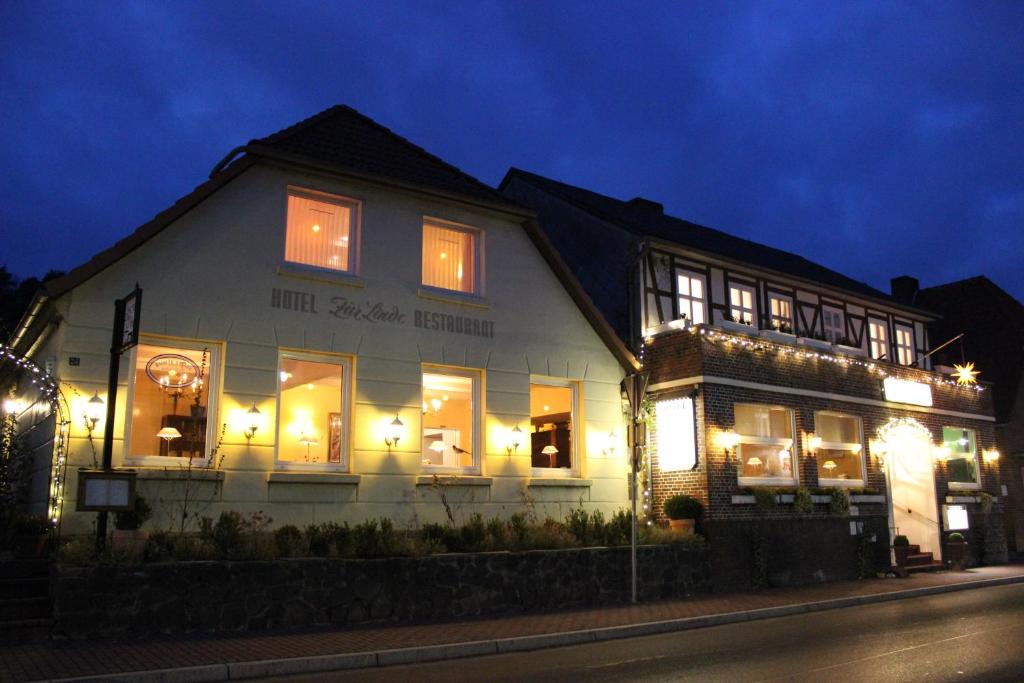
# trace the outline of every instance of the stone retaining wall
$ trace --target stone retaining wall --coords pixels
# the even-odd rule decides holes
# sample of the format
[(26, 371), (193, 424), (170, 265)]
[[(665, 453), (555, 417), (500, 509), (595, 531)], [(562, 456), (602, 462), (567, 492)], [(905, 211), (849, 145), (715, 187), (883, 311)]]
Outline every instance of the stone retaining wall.
[[(149, 635), (257, 630), (388, 621), (439, 620), (628, 602), (630, 597), (629, 547), (439, 555), (426, 557), (364, 560), (317, 558), (243, 562), (220, 561), (163, 563), (126, 566), (56, 567), (53, 574), (55, 634), (72, 638), (99, 637), (140, 637)], [(680, 545), (642, 546), (638, 552), (640, 597), (645, 600), (683, 596), (711, 590), (707, 551)]]

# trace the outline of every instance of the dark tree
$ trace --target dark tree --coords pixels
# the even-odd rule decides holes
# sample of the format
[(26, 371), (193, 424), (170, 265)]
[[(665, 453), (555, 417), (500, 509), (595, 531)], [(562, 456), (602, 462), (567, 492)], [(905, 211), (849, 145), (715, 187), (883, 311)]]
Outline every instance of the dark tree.
[(62, 275), (62, 271), (51, 270), (41, 279), (34, 277), (26, 278), (20, 281), (7, 270), (6, 266), (0, 266), (0, 341), (8, 341), (13, 334), (15, 329), (35, 295), (43, 283)]

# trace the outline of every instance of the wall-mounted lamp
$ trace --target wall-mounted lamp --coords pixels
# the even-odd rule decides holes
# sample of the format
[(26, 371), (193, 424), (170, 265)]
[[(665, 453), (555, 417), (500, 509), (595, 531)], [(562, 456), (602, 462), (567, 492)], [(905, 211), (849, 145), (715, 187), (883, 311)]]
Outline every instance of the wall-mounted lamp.
[(730, 430), (721, 433), (719, 437), (719, 443), (725, 452), (726, 456), (735, 455), (737, 445), (739, 444), (740, 438), (736, 432)]
[(617, 436), (613, 428), (606, 437), (606, 441), (605, 446), (602, 450), (602, 454), (607, 457), (613, 456), (617, 446)]
[(946, 462), (949, 458), (951, 454), (951, 449), (943, 445), (935, 448), (935, 459), (941, 462)]
[(17, 418), (19, 414), (25, 410), (25, 403), (20, 399), (12, 398), (4, 401), (3, 406), (4, 412), (9, 416)]
[(517, 424), (509, 432), (507, 436), (507, 442), (505, 448), (508, 456), (517, 451), (521, 441), (523, 432)]
[(995, 449), (987, 449), (983, 451), (983, 460), (987, 463), (993, 463), (998, 461), (1000, 457), (1000, 452)]
[(100, 419), (104, 416), (105, 410), (105, 405), (103, 399), (98, 396), (98, 392), (94, 390), (94, 396), (88, 400), (84, 407), (83, 416), (86, 428), (90, 435), (91, 435)]
[(251, 408), (246, 412), (245, 416), (246, 420), (245, 425), (244, 435), (247, 441), (251, 441), (257, 431), (264, 426), (264, 417), (254, 402)]
[(391, 448), (397, 445), (400, 440), (405, 436), (405, 427), (396, 413), (395, 418), (389, 424), (385, 432), (384, 441), (390, 453)]
[(812, 454), (815, 454), (821, 449), (823, 441), (821, 437), (816, 435), (811, 435), (808, 443), (809, 449)]

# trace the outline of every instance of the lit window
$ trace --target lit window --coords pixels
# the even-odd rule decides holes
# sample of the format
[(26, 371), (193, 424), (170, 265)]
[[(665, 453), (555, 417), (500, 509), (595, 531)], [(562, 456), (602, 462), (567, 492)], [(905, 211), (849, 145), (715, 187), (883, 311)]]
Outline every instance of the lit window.
[(877, 319), (869, 319), (869, 341), (871, 358), (876, 359), (888, 359), (887, 323), (883, 320)]
[(735, 408), (735, 430), (740, 437), (737, 449), (740, 483), (762, 483), (795, 482), (796, 478), (793, 449), (794, 417), (792, 410), (774, 406), (737, 404)]
[(902, 365), (913, 365), (915, 361), (915, 352), (913, 340), (913, 331), (911, 327), (902, 325), (897, 325), (895, 329), (895, 341), (898, 363)]
[(479, 231), (435, 223), (425, 223), (423, 227), (422, 270), (422, 285), (469, 294), (479, 294), (477, 281), (478, 267)]
[(730, 286), (730, 314), (733, 321), (750, 325), (754, 325), (756, 318), (756, 311), (754, 303), (755, 299), (754, 288), (743, 285), (734, 284)]
[(548, 473), (555, 471), (566, 473), (576, 470), (577, 436), (575, 432), (577, 409), (577, 393), (575, 383), (564, 381), (543, 379), (530, 382), (531, 435), (531, 465)]
[(770, 324), (771, 328), (783, 332), (792, 333), (793, 329), (792, 298), (773, 294), (769, 294), (769, 300), (771, 309), (770, 314), (771, 315)]
[(679, 318), (684, 318), (694, 324), (701, 324), (705, 322), (705, 279), (703, 275), (684, 271), (679, 271), (677, 275)]
[(340, 357), (282, 354), (279, 361), (278, 381), (277, 460), (280, 467), (288, 469), (336, 469), (344, 467), (347, 461), (347, 446), (349, 439), (349, 409), (351, 378), (351, 361)]
[(424, 369), (422, 375), (422, 408), (423, 414), (422, 463), (427, 468), (466, 471), (473, 471), (479, 468), (481, 443), (480, 434), (480, 373), (472, 371), (441, 369)]
[(314, 267), (346, 272), (354, 272), (356, 247), (354, 243), (356, 235), (355, 218), (358, 212), (357, 202), (318, 193), (289, 189), (285, 253), (285, 261)]
[(863, 483), (864, 469), (862, 429), (860, 419), (854, 416), (819, 411), (816, 415), (815, 435), (820, 441), (815, 453), (819, 481), (831, 480), (832, 483)]
[(842, 341), (849, 341), (846, 336), (843, 312), (841, 310), (823, 306), (822, 310), (823, 328), (826, 339), (833, 344), (839, 343)]
[(971, 429), (965, 429), (957, 427), (943, 427), (944, 448), (948, 449), (949, 454), (946, 463), (947, 479), (950, 488), (976, 488), (980, 483), (978, 476), (978, 451), (975, 431)]
[(134, 370), (131, 380), (131, 397), (127, 414), (131, 416), (127, 431), (128, 449), (126, 455), (129, 459), (153, 457), (208, 458), (209, 446), (216, 438), (216, 418), (207, 419), (214, 411), (216, 396), (210, 397), (209, 389), (218, 386), (216, 375), (219, 370), (217, 350), (194, 344), (161, 345), (141, 344), (136, 347)]

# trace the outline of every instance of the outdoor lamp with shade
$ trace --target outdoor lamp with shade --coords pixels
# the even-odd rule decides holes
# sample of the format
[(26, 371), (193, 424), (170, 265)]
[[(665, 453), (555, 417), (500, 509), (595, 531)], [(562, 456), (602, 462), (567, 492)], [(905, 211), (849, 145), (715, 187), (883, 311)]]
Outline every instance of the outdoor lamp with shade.
[(94, 396), (85, 404), (84, 411), (84, 417), (87, 431), (91, 434), (99, 421), (104, 416), (105, 406), (103, 399), (98, 396), (98, 392), (94, 391)]
[(244, 431), (244, 435), (247, 440), (251, 440), (257, 431), (264, 426), (264, 417), (254, 402), (252, 406), (246, 413), (246, 428)]

